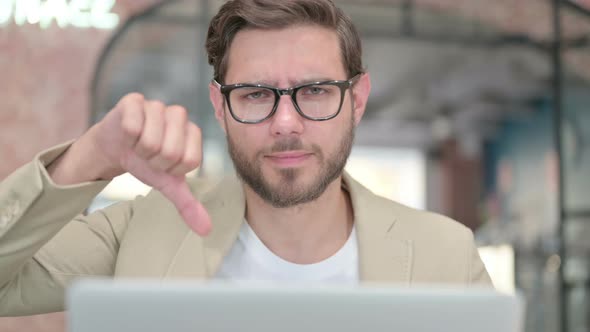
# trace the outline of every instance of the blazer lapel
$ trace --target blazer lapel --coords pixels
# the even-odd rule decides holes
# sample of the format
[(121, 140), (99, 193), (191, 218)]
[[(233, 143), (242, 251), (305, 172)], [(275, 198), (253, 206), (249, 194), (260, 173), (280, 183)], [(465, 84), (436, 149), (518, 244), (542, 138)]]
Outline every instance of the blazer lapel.
[(224, 257), (229, 251), (236, 240), (245, 215), (245, 201), (241, 182), (234, 176), (228, 176), (212, 189), (203, 195), (200, 199), (210, 216), (213, 225), (212, 232), (206, 237), (202, 238), (187, 228), (187, 233), (174, 258), (165, 277), (179, 277), (208, 279), (213, 277), (219, 269)]
[(397, 216), (392, 215), (391, 211), (385, 210), (373, 194), (345, 173), (343, 178), (345, 187), (349, 191), (353, 207), (355, 224), (358, 239), (360, 278), (362, 282), (393, 283), (406, 286), (410, 286), (413, 254), (413, 245), (412, 241), (400, 237), (396, 231)]
[[(345, 173), (343, 179), (345, 188), (349, 191), (353, 207), (355, 224), (358, 239), (360, 278), (362, 282), (392, 283), (410, 286), (413, 254), (413, 244), (411, 240), (400, 237), (396, 231), (397, 216), (383, 207), (373, 194)], [(164, 277), (169, 278), (197, 278), (208, 279), (214, 277), (227, 253), (236, 240), (245, 215), (245, 200), (241, 182), (234, 175), (226, 178), (200, 198), (202, 203), (209, 213), (213, 224), (213, 230), (207, 237), (201, 238), (187, 228), (185, 236)]]

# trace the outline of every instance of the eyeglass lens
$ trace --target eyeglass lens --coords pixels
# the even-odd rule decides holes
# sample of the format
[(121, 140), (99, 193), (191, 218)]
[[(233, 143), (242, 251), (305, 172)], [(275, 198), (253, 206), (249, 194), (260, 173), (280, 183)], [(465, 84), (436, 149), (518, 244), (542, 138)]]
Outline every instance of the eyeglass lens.
[[(264, 119), (273, 111), (277, 96), (272, 89), (256, 87), (240, 87), (231, 91), (229, 95), (232, 111), (235, 116), (245, 121), (258, 121)], [(337, 86), (325, 84), (306, 86), (298, 89), (294, 97), (301, 112), (310, 118), (322, 118), (331, 116), (339, 111), (342, 90)]]

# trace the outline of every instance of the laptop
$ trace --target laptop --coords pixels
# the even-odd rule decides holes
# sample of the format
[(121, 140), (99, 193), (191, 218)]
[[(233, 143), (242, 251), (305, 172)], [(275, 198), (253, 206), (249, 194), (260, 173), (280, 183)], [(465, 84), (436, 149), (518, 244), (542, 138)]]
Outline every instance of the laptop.
[(489, 289), (465, 289), (441, 287), (400, 288), (380, 285), (347, 286), (293, 285), (294, 286), (242, 283), (136, 280), (104, 280), (89, 279), (78, 281), (67, 292), (68, 326), (69, 332), (162, 332), (237, 332), (317, 332), (386, 332), (436, 332), (446, 331), (459, 332), (521, 332), (523, 327), (524, 304), (521, 296), (502, 294)]

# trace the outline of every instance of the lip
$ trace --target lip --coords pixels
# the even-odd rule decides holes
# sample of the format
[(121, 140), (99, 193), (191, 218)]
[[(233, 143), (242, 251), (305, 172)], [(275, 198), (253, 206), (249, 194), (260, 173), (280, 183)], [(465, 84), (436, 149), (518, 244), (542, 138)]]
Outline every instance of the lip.
[(273, 153), (265, 156), (270, 161), (277, 166), (282, 167), (294, 167), (299, 166), (306, 161), (312, 156), (312, 153), (307, 152), (303, 151), (288, 151), (284, 152)]

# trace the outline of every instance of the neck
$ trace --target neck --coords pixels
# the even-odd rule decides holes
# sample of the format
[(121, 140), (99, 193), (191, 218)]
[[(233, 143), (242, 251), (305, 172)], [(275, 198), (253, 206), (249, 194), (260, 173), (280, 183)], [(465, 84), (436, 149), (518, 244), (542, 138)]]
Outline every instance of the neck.
[(347, 240), (352, 229), (353, 221), (352, 205), (348, 194), (342, 187), (342, 177), (333, 181), (319, 198), (311, 202), (287, 208), (276, 208), (264, 201), (249, 187), (245, 185), (246, 207), (246, 218), (250, 226), (261, 240), (273, 253), (286, 260), (294, 263), (303, 264), (317, 263), (331, 256), (341, 248)]

